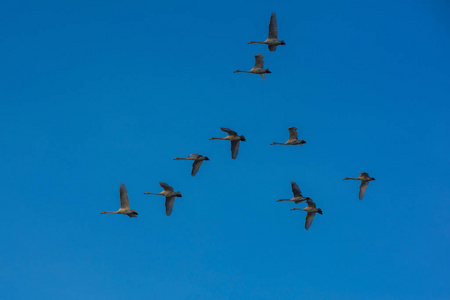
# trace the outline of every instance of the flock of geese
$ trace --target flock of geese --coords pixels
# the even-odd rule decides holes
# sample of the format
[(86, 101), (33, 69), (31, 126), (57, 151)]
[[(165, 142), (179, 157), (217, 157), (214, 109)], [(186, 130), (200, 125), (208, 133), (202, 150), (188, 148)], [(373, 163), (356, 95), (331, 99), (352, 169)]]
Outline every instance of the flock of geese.
[[(321, 208), (317, 208), (316, 205), (310, 197), (303, 196), (299, 187), (295, 182), (291, 182), (293, 198), (287, 199), (280, 199), (276, 202), (286, 201), (290, 201), (296, 204), (306, 201), (307, 205), (305, 208), (293, 208), (290, 210), (301, 210), (307, 212), (305, 224), (305, 229), (308, 230), (314, 218), (316, 213), (323, 214)], [(163, 189), (163, 192), (157, 193), (145, 192), (146, 195), (160, 195), (165, 197), (165, 205), (166, 215), (170, 216), (172, 213), (176, 197), (183, 197), (180, 191), (175, 192), (173, 187), (163, 182), (158, 182)], [(272, 12), (270, 20), (268, 38), (262, 42), (252, 41), (248, 44), (260, 43), (259, 44), (267, 44), (270, 51), (276, 51), (277, 46), (282, 45), (286, 45), (283, 40), (278, 40), (277, 20), (274, 12)], [(229, 140), (231, 143), (231, 158), (236, 159), (239, 151), (240, 141), (246, 142), (245, 136), (236, 134), (237, 132), (227, 128), (221, 127), (221, 130), (228, 134), (226, 137), (220, 138), (213, 137), (209, 140)], [(128, 194), (124, 183), (120, 183), (120, 209), (116, 211), (104, 211), (100, 214), (110, 213), (127, 215), (134, 218), (138, 215), (137, 211), (130, 209)], [(263, 57), (262, 53), (255, 56), (255, 65), (251, 70), (247, 71), (236, 70), (235, 73), (240, 72), (259, 74), (265, 81), (265, 73), (271, 73), (268, 69), (264, 69)], [(371, 177), (365, 172), (360, 172), (359, 176), (355, 178), (345, 178), (342, 180), (357, 180), (361, 181), (359, 189), (359, 199), (362, 200), (369, 183), (376, 179)], [(195, 176), (198, 172), (203, 161), (208, 161), (209, 157), (198, 154), (191, 154), (186, 158), (175, 158), (174, 160), (193, 160), (191, 176)], [(273, 142), (271, 145), (300, 145), (302, 148), (306, 141), (298, 139), (297, 127), (289, 127), (289, 139), (284, 143)]]

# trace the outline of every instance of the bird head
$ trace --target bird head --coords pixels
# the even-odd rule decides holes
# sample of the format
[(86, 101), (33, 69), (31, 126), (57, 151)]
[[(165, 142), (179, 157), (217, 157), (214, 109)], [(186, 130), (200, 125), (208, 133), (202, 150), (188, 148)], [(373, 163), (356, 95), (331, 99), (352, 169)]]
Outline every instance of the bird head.
[(100, 214), (105, 214), (107, 212), (105, 211), (104, 211)]

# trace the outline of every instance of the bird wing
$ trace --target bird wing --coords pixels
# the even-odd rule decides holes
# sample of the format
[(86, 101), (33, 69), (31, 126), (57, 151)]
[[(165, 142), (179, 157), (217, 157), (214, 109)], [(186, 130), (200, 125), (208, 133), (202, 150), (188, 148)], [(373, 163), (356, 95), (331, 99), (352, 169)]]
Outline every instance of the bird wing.
[(175, 197), (166, 197), (165, 205), (166, 211), (166, 215), (169, 216), (170, 216), (173, 210), (174, 203), (175, 201)]
[(297, 128), (293, 127), (291, 127), (287, 130), (289, 130), (289, 140), (294, 139), (298, 139), (298, 137)]
[(300, 197), (301, 195), (301, 191), (298, 186), (295, 182), (291, 182), (292, 190), (292, 191), (294, 195), (294, 197)]
[(234, 131), (230, 129), (221, 127), (220, 129), (223, 131), (228, 133), (228, 135), (232, 136), (236, 136), (238, 135), (237, 132)]
[(269, 33), (268, 38), (271, 39), (278, 39), (277, 23), (276, 14), (273, 12), (272, 11), (269, 27)]
[(360, 172), (360, 176), (358, 178), (361, 180), (366, 180), (370, 179), (370, 177), (368, 173), (364, 172)]
[(125, 186), (122, 182), (120, 185), (120, 196), (121, 208), (124, 209), (129, 209), (129, 200), (126, 187)]
[(305, 229), (308, 230), (315, 216), (315, 213), (313, 212), (308, 212), (306, 218), (305, 225)]
[(200, 167), (203, 162), (202, 160), (198, 160), (194, 161), (192, 170), (191, 175), (194, 176), (196, 175), (199, 170)]
[(359, 193), (359, 200), (362, 200), (364, 196), (364, 195), (369, 183), (369, 181), (362, 181), (360, 186)]
[(232, 159), (236, 159), (238, 154), (240, 142), (238, 141), (231, 141), (231, 145)]
[(306, 201), (308, 205), (307, 206), (312, 208), (316, 208), (316, 204), (310, 199), (307, 199)]
[(271, 52), (276, 51), (277, 45), (269, 45), (268, 47), (270, 52), (271, 51), (273, 51)]
[(259, 55), (255, 55), (255, 63), (254, 68), (261, 69), (265, 68), (264, 67), (264, 63), (263, 60), (264, 56), (261, 54), (257, 54)]
[(170, 191), (173, 192), (174, 190), (173, 188), (166, 183), (162, 182), (159, 182), (160, 186), (164, 188), (163, 189), (166, 191)]

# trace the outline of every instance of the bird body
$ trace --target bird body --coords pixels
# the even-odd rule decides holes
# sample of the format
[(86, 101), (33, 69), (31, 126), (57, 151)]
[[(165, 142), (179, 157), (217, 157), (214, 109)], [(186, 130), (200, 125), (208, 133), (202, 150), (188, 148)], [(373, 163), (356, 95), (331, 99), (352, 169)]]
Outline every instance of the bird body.
[(103, 211), (101, 214), (109, 213), (120, 214), (128, 215), (130, 217), (135, 217), (139, 214), (134, 210), (131, 210), (129, 204), (129, 200), (126, 187), (123, 183), (121, 183), (120, 188), (120, 196), (121, 206), (119, 210), (115, 212), (113, 211)]
[(292, 191), (294, 195), (294, 197), (289, 199), (281, 199), (277, 200), (277, 202), (284, 201), (292, 201), (296, 204), (309, 199), (311, 198), (302, 196), (301, 192), (298, 186), (295, 182), (291, 182)]
[(180, 192), (174, 192), (174, 189), (166, 183), (162, 182), (159, 182), (160, 186), (164, 189), (162, 192), (158, 193), (145, 192), (144, 194), (160, 195), (165, 196), (166, 200), (165, 202), (166, 214), (168, 216), (170, 216), (173, 210), (174, 203), (175, 201), (175, 197), (182, 197), (182, 196)]
[(257, 54), (259, 55), (255, 55), (255, 64), (253, 68), (251, 70), (247, 71), (237, 70), (233, 72), (235, 73), (240, 72), (257, 74), (261, 75), (264, 80), (265, 80), (265, 73), (270, 73), (272, 72), (268, 69), (264, 69), (264, 64), (263, 60), (264, 56), (261, 54)]
[(359, 200), (362, 200), (369, 183), (369, 181), (373, 181), (376, 179), (371, 177), (370, 177), (368, 173), (364, 172), (360, 172), (360, 175), (356, 178), (345, 178), (342, 180), (360, 180), (361, 182), (359, 189)]
[(210, 140), (227, 140), (231, 141), (231, 145), (232, 159), (236, 159), (238, 154), (239, 149), (240, 141), (246, 141), (245, 137), (243, 135), (239, 136), (236, 132), (230, 129), (221, 127), (221, 130), (229, 134), (224, 138), (210, 138)]
[(303, 140), (299, 140), (298, 137), (297, 128), (295, 127), (291, 127), (287, 130), (289, 130), (289, 139), (284, 143), (280, 143), (274, 142), (270, 144), (273, 145), (298, 145), (302, 146), (307, 142)]
[(276, 15), (274, 12), (272, 12), (269, 27), (269, 31), (268, 38), (264, 41), (263, 42), (253, 41), (249, 42), (249, 44), (257, 43), (261, 44), (265, 44), (268, 45), (269, 50), (272, 51), (276, 51), (277, 46), (282, 45), (286, 45), (284, 41), (282, 40), (278, 40), (277, 20)]
[(210, 159), (206, 156), (204, 156), (197, 154), (190, 154), (190, 156), (186, 158), (176, 158), (173, 160), (192, 160), (194, 161), (192, 167), (191, 176), (195, 176), (204, 160), (208, 160)]
[(321, 208), (316, 208), (316, 204), (310, 199), (306, 200), (306, 201), (308, 205), (304, 209), (298, 208), (293, 208), (290, 210), (299, 210), (306, 211), (307, 213), (306, 219), (305, 222), (305, 229), (308, 230), (311, 225), (316, 213), (323, 214)]

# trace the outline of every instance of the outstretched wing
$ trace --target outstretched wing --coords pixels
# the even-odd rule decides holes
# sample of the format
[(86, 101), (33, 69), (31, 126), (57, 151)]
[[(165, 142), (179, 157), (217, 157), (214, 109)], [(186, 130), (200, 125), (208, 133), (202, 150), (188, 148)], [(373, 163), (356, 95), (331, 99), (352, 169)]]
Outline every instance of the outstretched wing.
[(259, 55), (255, 55), (255, 63), (254, 68), (256, 68), (263, 69), (264, 67), (263, 58), (265, 57), (261, 54), (257, 54)]
[(238, 154), (240, 142), (238, 141), (231, 141), (231, 145), (232, 159), (236, 159)]
[[(273, 12), (272, 11), (269, 27), (269, 33), (268, 38), (271, 39), (278, 39), (277, 23), (276, 14)], [(270, 51), (274, 51), (276, 50), (272, 50)]]
[(292, 190), (292, 191), (294, 195), (294, 197), (300, 197), (301, 195), (301, 191), (298, 186), (295, 182), (291, 182)]
[(192, 170), (191, 175), (194, 176), (196, 175), (199, 170), (200, 167), (203, 162), (202, 160), (198, 160), (194, 161)]
[(298, 137), (297, 128), (295, 127), (291, 127), (287, 130), (289, 130), (289, 140), (294, 139), (298, 139)]
[(159, 182), (160, 186), (164, 188), (163, 189), (166, 191), (170, 191), (173, 192), (174, 190), (173, 188), (166, 183), (162, 182)]
[(311, 200), (313, 199), (307, 199), (306, 201), (308, 205), (307, 206), (312, 208), (316, 208), (316, 204)]
[(369, 181), (362, 181), (359, 189), (359, 200), (362, 200), (364, 196), (364, 195), (369, 183)]
[(309, 229), (310, 225), (311, 225), (314, 218), (315, 214), (314, 212), (308, 212), (306, 217), (305, 228), (307, 230)]
[(173, 210), (174, 203), (175, 201), (175, 197), (166, 197), (165, 205), (166, 211), (166, 215), (169, 216), (170, 216)]
[(237, 133), (234, 131), (230, 129), (221, 127), (220, 129), (225, 132), (229, 134), (231, 136), (237, 136)]
[(129, 200), (126, 187), (125, 186), (122, 182), (120, 185), (120, 196), (121, 208), (124, 209), (129, 209)]
[(269, 45), (268, 47), (270, 52), (271, 51), (273, 51), (271, 52), (276, 51), (277, 45)]

